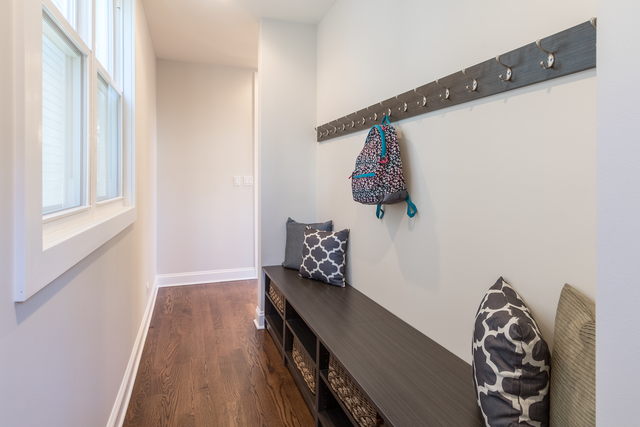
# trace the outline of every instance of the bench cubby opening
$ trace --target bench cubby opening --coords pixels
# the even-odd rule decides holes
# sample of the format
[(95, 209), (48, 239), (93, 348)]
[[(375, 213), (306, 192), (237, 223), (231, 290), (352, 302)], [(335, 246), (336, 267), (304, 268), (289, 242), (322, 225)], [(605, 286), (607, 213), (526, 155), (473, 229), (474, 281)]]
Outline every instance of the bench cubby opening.
[(319, 425), (323, 427), (357, 427), (348, 416), (330, 389), (330, 388), (326, 382), (321, 380), (318, 385), (318, 415)]
[(277, 345), (281, 353), (284, 343), (283, 336), (284, 322), (282, 317), (269, 298), (265, 298), (265, 326), (269, 331)]
[(295, 310), (288, 301), (286, 304), (286, 324), (288, 328), (300, 342), (313, 362), (315, 363), (316, 359), (317, 340), (316, 336), (306, 323)]

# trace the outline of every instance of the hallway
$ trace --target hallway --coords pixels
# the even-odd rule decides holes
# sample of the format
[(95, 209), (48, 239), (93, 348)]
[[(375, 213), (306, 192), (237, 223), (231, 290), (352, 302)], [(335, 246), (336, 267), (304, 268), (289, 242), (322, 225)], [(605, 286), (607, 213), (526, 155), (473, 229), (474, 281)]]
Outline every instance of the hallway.
[(125, 427), (160, 426), (312, 426), (313, 419), (287, 369), (282, 363), (280, 355), (266, 330), (257, 330), (252, 322), (255, 306), (257, 286), (255, 280), (213, 284), (160, 288), (124, 425)]

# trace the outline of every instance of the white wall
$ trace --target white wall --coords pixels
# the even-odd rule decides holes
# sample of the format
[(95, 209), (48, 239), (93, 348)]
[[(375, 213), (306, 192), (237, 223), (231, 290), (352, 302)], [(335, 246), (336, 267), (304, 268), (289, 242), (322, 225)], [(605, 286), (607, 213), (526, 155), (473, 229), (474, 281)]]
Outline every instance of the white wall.
[(158, 60), (158, 270), (159, 274), (176, 274), (233, 269), (254, 268), (253, 186), (233, 186), (233, 176), (253, 176), (253, 98), (254, 70)]
[(261, 248), (262, 266), (280, 264), (284, 261), (285, 226), (288, 216), (299, 222), (316, 222), (316, 198), (315, 193), (316, 171), (315, 117), (316, 113), (316, 26), (290, 23), (264, 18), (261, 23), (259, 62), (261, 172)]
[[(261, 23), (259, 47), (259, 107), (260, 207), (260, 266), (277, 265), (283, 263), (286, 232), (285, 226), (288, 216), (299, 222), (316, 222), (316, 145), (315, 141), (316, 91), (316, 25), (295, 24), (271, 19), (262, 19)], [(262, 273), (258, 296), (258, 310), (264, 309), (264, 276)]]
[(598, 105), (597, 109), (598, 143), (597, 179), (598, 197), (597, 220), (597, 259), (598, 281), (597, 304), (597, 421), (599, 426), (637, 426), (637, 406), (640, 399), (640, 391), (637, 386), (640, 381), (640, 369), (637, 363), (640, 346), (635, 327), (640, 323), (640, 287), (638, 281), (640, 274), (640, 148), (638, 142), (640, 131), (640, 105), (636, 93), (630, 86), (635, 79), (636, 70), (640, 67), (640, 53), (637, 48), (637, 42), (640, 37), (640, 4), (627, 0), (607, 0), (598, 3)]
[[(568, 282), (595, 300), (595, 218), (596, 74), (593, 70), (396, 123), (403, 136), (400, 143), (409, 191), (420, 213), (409, 221), (404, 204), (389, 206), (382, 222), (375, 217), (375, 207), (353, 203), (348, 177), (366, 137), (365, 132), (319, 144), (317, 169), (318, 219), (334, 219), (336, 228), (350, 228), (348, 282), (468, 362), (471, 358), (471, 332), (474, 316), (483, 294), (501, 275), (511, 283), (528, 303), (548, 342), (552, 344), (555, 312), (562, 285)], [(405, 91), (585, 21), (595, 15), (595, 1), (572, 0), (514, 3), (507, 6), (502, 2), (424, 2), (401, 0), (392, 3), (379, 0), (339, 0), (318, 26), (318, 123), (324, 123)]]
[(156, 60), (153, 43), (147, 24), (145, 12), (141, 0), (136, 0), (136, 117), (135, 137), (136, 149), (136, 189), (137, 205), (140, 233), (136, 257), (139, 261), (145, 278), (153, 284), (157, 271), (157, 135), (156, 82)]
[(24, 303), (14, 303), (12, 273), (13, 258), (12, 243), (13, 216), (12, 61), (12, 1), (0, 2), (0, 135), (0, 196), (4, 202), (0, 207), (0, 359), (0, 424), (14, 427), (52, 426), (69, 427), (102, 426), (106, 425), (127, 365), (149, 293), (145, 288), (146, 282), (155, 280), (155, 264), (153, 252), (155, 223), (153, 212), (155, 201), (154, 171), (155, 141), (155, 59), (143, 11), (138, 1), (136, 24), (137, 73), (136, 130), (138, 220), (125, 230)]

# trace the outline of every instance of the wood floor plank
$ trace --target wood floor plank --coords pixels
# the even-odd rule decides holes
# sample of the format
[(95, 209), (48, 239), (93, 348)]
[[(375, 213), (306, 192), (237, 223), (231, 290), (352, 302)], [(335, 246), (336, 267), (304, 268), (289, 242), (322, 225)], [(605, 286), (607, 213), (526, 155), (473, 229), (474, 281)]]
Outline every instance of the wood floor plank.
[(190, 427), (218, 426), (223, 427), (281, 427), (312, 427), (314, 420), (268, 332), (256, 330), (253, 321), (257, 289), (256, 281), (237, 282), (164, 288), (159, 290), (148, 334), (123, 427), (171, 426)]

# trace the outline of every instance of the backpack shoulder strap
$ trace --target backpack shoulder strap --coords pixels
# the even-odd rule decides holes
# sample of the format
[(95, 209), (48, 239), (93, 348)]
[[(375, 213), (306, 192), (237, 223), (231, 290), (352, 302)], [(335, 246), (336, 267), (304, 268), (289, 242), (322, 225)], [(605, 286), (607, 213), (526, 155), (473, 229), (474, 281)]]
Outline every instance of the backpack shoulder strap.
[[(387, 151), (385, 135), (384, 131), (381, 125), (374, 125), (370, 130), (370, 131), (365, 142), (365, 146), (369, 140), (369, 136), (375, 127), (376, 128), (377, 128), (381, 137), (381, 146), (382, 146), (380, 158), (381, 161), (386, 157), (387, 153)], [(387, 162), (382, 162), (385, 163)]]

